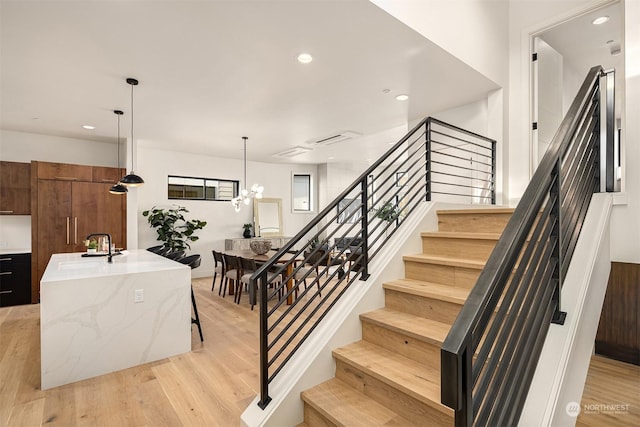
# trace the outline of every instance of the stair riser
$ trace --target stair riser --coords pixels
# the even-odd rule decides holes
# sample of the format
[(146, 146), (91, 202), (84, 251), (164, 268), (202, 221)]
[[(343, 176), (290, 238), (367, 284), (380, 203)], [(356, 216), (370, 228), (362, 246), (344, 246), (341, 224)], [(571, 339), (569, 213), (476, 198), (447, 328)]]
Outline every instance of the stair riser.
[(453, 324), (462, 306), (462, 305), (436, 299), (414, 295), (387, 289), (385, 292), (385, 306), (389, 308), (426, 318), (445, 323)]
[(405, 278), (425, 281), (470, 289), (472, 288), (480, 274), (481, 270), (477, 269), (471, 269), (467, 268), (420, 262), (405, 260)]
[(304, 416), (305, 424), (311, 427), (337, 427), (337, 425), (326, 419), (321, 413), (316, 410), (311, 406), (305, 402), (304, 405)]
[(388, 329), (380, 325), (371, 323), (366, 321), (362, 323), (362, 338), (367, 341), (392, 351), (436, 369), (440, 369), (440, 345), (430, 343), (420, 340), (397, 331)]
[(483, 261), (487, 260), (497, 241), (495, 240), (453, 238), (424, 236), (422, 238), (423, 253), (427, 255), (450, 257), (455, 257)]
[(477, 213), (472, 213), (468, 214), (462, 213), (457, 214), (440, 214), (438, 217), (438, 231), (466, 232), (474, 232), (501, 233), (504, 229), (507, 223), (511, 217), (511, 213), (495, 213), (491, 214)]
[[(336, 374), (335, 376), (379, 403), (384, 406), (400, 414), (404, 417), (417, 425), (440, 426), (452, 426), (453, 422), (452, 411), (447, 414), (412, 397), (388, 384), (385, 383), (373, 377), (353, 366), (340, 360), (336, 360)], [(441, 406), (438, 402), (434, 402), (434, 405)]]

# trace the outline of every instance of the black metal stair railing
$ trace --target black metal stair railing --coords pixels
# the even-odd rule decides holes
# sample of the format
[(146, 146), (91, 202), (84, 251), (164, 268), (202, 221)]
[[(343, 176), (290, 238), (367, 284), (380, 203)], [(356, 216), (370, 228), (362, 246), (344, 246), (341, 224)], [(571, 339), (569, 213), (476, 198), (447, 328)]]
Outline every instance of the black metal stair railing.
[(441, 348), (441, 402), (455, 410), (455, 426), (517, 425), (547, 332), (551, 322), (562, 324), (566, 314), (561, 311), (561, 288), (593, 193), (600, 190), (613, 191), (613, 71), (603, 71), (601, 67), (593, 67), (588, 74), (551, 144), (534, 175)]
[[(390, 149), (325, 208), (275, 255), (251, 276), (250, 297), (253, 305), (259, 299), (260, 319), (260, 380), (261, 386), (259, 406), (264, 409), (271, 399), (269, 395), (269, 385), (340, 298), (357, 279), (366, 280), (369, 276), (369, 266), (386, 242), (419, 205), (436, 197), (440, 200), (477, 203), (495, 203), (496, 141), (433, 118), (426, 118)], [(287, 256), (290, 260), (282, 263)]]

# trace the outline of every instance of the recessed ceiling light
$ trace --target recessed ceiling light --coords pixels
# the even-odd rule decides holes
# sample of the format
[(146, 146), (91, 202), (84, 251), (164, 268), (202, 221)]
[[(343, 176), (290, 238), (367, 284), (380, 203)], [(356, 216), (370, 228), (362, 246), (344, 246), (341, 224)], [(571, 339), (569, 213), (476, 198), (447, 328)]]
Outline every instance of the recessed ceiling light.
[(329, 155), (328, 160), (332, 160), (336, 158), (334, 156), (330, 156)]
[(593, 26), (594, 25), (600, 25), (610, 20), (609, 16), (601, 16), (596, 18), (592, 21)]
[(82, 128), (89, 130), (94, 130), (95, 128), (95, 126), (89, 125), (82, 125)]
[(311, 62), (312, 62), (313, 58), (310, 53), (302, 53), (298, 55), (297, 59), (300, 63), (307, 64)]
[(404, 101), (408, 100), (409, 96), (405, 94), (400, 94), (395, 97), (396, 100), (400, 101)]

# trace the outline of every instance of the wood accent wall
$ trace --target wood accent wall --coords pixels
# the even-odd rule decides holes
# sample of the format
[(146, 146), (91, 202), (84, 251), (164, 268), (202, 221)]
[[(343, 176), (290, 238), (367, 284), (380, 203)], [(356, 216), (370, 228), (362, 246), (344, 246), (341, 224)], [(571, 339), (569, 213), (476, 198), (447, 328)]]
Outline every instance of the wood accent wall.
[(595, 347), (595, 353), (625, 362), (640, 365), (640, 264), (613, 262), (596, 338)]

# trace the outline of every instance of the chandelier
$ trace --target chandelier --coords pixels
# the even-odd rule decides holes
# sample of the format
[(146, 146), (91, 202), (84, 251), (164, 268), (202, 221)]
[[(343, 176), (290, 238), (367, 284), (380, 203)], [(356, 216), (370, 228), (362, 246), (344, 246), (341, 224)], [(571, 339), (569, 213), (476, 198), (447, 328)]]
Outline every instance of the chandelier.
[(245, 187), (240, 190), (239, 195), (231, 200), (232, 205), (233, 205), (236, 212), (239, 212), (241, 207), (241, 202), (248, 206), (253, 198), (260, 199), (264, 196), (263, 195), (264, 187), (257, 184), (253, 184), (250, 189), (246, 188), (247, 183), (246, 172), (247, 165), (246, 154), (246, 146), (248, 137), (242, 137), (244, 145), (244, 179), (243, 183)]

